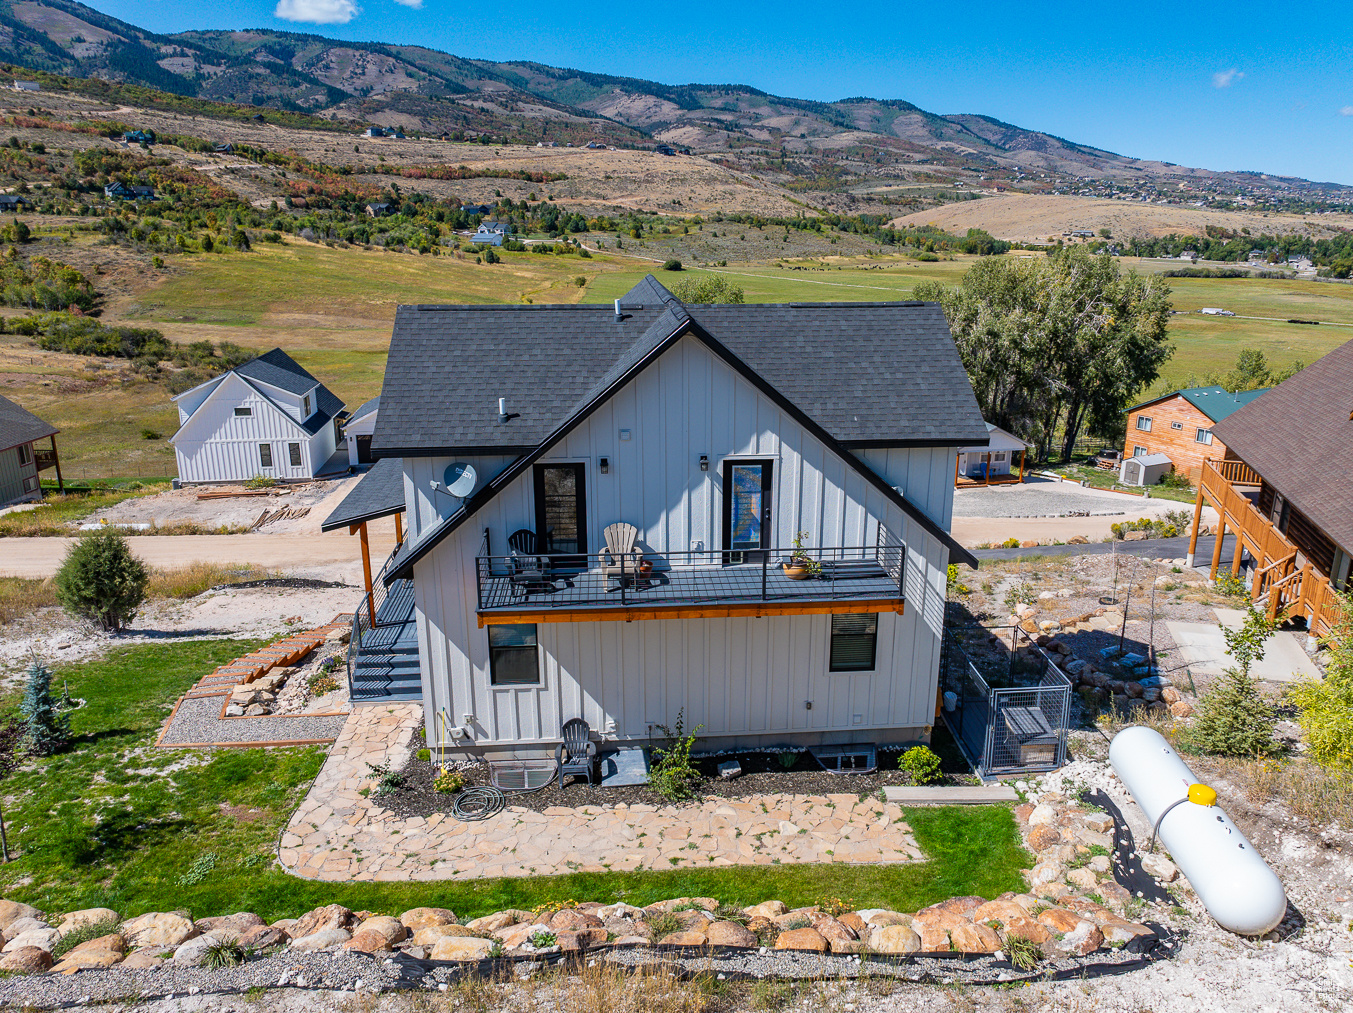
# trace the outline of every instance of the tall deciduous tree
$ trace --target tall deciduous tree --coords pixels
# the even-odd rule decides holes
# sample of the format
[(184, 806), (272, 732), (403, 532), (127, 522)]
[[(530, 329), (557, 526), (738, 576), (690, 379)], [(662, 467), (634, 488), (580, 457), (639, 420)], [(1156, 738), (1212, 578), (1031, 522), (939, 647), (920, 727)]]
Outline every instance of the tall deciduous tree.
[(986, 420), (1038, 443), (1041, 458), (1048, 459), (1058, 438), (1061, 459), (1069, 460), (1076, 440), (1087, 425), (1096, 430), (1110, 429), (1134, 396), (1158, 377), (1160, 368), (1173, 351), (1166, 338), (1170, 289), (1159, 276), (1122, 275), (1115, 260), (1074, 247), (1053, 252), (1045, 261), (994, 259), (976, 263), (955, 288), (928, 281), (915, 288), (916, 298), (941, 302)]

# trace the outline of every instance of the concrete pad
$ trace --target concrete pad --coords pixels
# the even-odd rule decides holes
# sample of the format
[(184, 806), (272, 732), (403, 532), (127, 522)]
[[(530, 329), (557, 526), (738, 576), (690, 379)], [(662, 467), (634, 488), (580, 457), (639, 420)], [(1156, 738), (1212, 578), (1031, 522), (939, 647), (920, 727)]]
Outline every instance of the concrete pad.
[[(1177, 646), (1180, 659), (1195, 675), (1218, 676), (1234, 663), (1227, 650), (1221, 627), (1236, 628), (1243, 624), (1244, 612), (1232, 609), (1214, 609), (1219, 624), (1168, 622), (1167, 627)], [(1265, 643), (1265, 657), (1251, 666), (1251, 675), (1259, 680), (1275, 682), (1293, 682), (1303, 678), (1320, 679), (1319, 671), (1305, 652), (1302, 643), (1304, 638), (1287, 631), (1277, 631)]]
[(907, 805), (991, 804), (1018, 800), (1018, 796), (1013, 787), (1003, 784), (977, 786), (948, 786), (934, 787), (912, 786), (885, 786), (883, 790), (886, 801)]

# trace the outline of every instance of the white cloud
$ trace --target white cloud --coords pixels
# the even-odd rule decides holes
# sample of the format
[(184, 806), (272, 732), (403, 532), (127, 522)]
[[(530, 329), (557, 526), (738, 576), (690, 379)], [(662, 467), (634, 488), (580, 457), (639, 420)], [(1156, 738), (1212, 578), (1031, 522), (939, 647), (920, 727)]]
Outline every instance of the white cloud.
[(1231, 68), (1224, 71), (1218, 72), (1213, 74), (1212, 81), (1214, 88), (1223, 89), (1230, 87), (1235, 82), (1244, 78), (1245, 73), (1235, 68)]
[(360, 12), (354, 0), (279, 0), (274, 15), (278, 18), (290, 21), (318, 24), (344, 24), (349, 22)]
[(423, 5), (423, 0), (395, 0), (395, 2), (407, 7), (417, 10), (422, 9)]
[(1353, 105), (1349, 105), (1341, 108), (1339, 114), (1346, 117), (1353, 117)]

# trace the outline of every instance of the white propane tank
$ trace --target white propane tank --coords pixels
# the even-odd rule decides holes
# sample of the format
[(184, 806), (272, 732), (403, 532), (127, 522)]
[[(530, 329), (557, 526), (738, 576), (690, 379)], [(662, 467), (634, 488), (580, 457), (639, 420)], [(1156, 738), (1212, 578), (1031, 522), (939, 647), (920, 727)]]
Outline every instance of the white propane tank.
[(1160, 821), (1158, 837), (1214, 919), (1225, 929), (1246, 936), (1259, 936), (1275, 928), (1286, 914), (1287, 900), (1281, 882), (1240, 830), (1215, 803), (1216, 792), (1197, 783), (1195, 775), (1160, 734), (1146, 727), (1132, 726), (1117, 734), (1110, 745), (1110, 762), (1151, 824)]

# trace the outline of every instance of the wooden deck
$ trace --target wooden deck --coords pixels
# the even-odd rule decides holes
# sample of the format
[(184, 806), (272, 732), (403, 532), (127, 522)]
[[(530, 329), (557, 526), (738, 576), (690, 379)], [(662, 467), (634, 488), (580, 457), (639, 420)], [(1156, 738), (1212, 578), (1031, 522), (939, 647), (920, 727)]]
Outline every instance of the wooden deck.
[(1190, 558), (1196, 548), (1203, 502), (1213, 505), (1220, 517), (1209, 573), (1214, 580), (1221, 565), (1222, 542), (1228, 529), (1237, 537), (1230, 567), (1232, 575), (1239, 575), (1242, 549), (1248, 550), (1256, 563), (1250, 598), (1264, 605), (1271, 619), (1280, 614), (1304, 617), (1313, 636), (1329, 635), (1339, 615), (1339, 597), (1327, 579), (1308, 562), (1297, 566), (1298, 548), (1263, 515), (1239, 487), (1259, 487), (1260, 476), (1241, 461), (1205, 461), (1202, 468), (1190, 540)]

